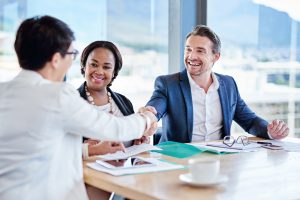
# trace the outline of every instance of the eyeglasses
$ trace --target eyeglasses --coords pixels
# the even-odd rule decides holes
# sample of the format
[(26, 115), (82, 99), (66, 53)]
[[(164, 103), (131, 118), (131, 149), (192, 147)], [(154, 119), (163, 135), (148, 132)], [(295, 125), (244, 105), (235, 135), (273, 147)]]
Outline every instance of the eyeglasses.
[(75, 60), (77, 55), (79, 54), (79, 51), (75, 49), (74, 50), (70, 52), (67, 52), (64, 54), (68, 54), (72, 55), (72, 59)]
[(242, 144), (245, 146), (250, 144), (249, 138), (246, 136), (240, 136), (236, 139), (232, 136), (225, 136), (223, 140), (223, 144), (224, 144), (229, 147), (231, 147), (235, 144), (233, 143)]

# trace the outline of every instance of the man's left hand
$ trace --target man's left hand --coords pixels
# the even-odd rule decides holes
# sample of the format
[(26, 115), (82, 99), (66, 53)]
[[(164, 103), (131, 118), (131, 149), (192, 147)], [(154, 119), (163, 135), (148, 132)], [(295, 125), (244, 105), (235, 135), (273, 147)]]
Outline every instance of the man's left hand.
[(288, 124), (284, 124), (286, 123), (280, 120), (273, 120), (267, 127), (268, 132), (270, 136), (274, 139), (282, 139), (286, 137), (289, 133), (289, 129), (287, 125)]

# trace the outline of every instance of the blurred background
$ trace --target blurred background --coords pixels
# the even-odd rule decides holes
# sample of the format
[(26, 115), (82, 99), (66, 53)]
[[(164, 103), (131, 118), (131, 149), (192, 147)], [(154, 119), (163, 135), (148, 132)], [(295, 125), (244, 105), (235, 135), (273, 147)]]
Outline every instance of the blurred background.
[[(289, 125), (291, 132), (290, 136), (300, 137), (300, 14), (297, 10), (300, 6), (300, 2), (293, 0), (280, 1), (276, 0), (230, 0), (226, 1), (218, 0), (80, 0), (0, 0), (0, 82), (11, 80), (20, 70), (13, 47), (16, 31), (21, 21), (29, 17), (40, 15), (50, 15), (65, 21), (76, 34), (75, 48), (82, 52), (83, 48), (95, 40), (108, 40), (114, 42), (120, 50), (124, 60), (123, 68), (112, 86), (113, 90), (123, 94), (131, 100), (135, 108), (145, 105), (150, 98), (153, 91), (154, 80), (159, 75), (177, 72), (183, 69), (183, 53), (185, 37), (196, 24), (205, 24), (212, 28), (220, 37), (222, 42), (221, 60), (213, 67), (215, 72), (226, 74), (233, 76), (237, 83), (242, 97), (256, 113), (269, 121), (276, 118), (283, 120)], [(79, 59), (77, 58), (67, 76), (67, 81), (77, 87), (84, 81), (80, 72)], [(233, 123), (233, 134), (244, 134), (243, 130)]]

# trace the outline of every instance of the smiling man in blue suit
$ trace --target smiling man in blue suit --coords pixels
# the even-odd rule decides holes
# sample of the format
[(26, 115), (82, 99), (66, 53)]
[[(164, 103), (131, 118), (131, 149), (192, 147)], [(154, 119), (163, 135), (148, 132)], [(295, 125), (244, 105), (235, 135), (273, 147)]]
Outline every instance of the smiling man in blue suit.
[(249, 108), (240, 96), (236, 83), (232, 77), (211, 72), (214, 64), (220, 57), (221, 43), (218, 36), (210, 29), (206, 26), (202, 25), (197, 25), (192, 32), (187, 35), (186, 40), (184, 56), (184, 60), (186, 69), (178, 73), (158, 77), (155, 82), (155, 90), (150, 100), (146, 105), (155, 107), (157, 111), (157, 118), (163, 120), (162, 135), (159, 142), (170, 141), (174, 141), (186, 143), (221, 139), (226, 136), (230, 135), (230, 129), (233, 120), (237, 122), (245, 131), (253, 135), (264, 138), (281, 139), (288, 135), (289, 129), (283, 121), (279, 120), (274, 120), (270, 123), (259, 117)]

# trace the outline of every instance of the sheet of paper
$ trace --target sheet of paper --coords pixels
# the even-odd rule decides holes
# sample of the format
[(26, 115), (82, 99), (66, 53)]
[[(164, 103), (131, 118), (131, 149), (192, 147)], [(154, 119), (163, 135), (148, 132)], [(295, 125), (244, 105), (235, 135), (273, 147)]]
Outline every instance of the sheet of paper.
[(185, 168), (185, 166), (171, 163), (159, 160), (160, 159), (152, 158), (143, 158), (155, 164), (154, 166), (136, 168), (122, 169), (110, 169), (105, 167), (101, 165), (96, 162), (91, 163), (87, 163), (87, 166), (98, 171), (104, 172), (115, 176), (125, 175), (132, 174), (136, 174), (152, 172), (163, 171), (170, 170), (181, 169)]
[(136, 155), (140, 153), (152, 150), (161, 150), (161, 149), (152, 145), (143, 143), (139, 145), (134, 145), (127, 148), (125, 152), (119, 151), (115, 153), (111, 154), (100, 155), (96, 157), (98, 157), (106, 160), (110, 160), (121, 159), (128, 158), (128, 157)]
[[(256, 151), (260, 150), (263, 145), (262, 144), (258, 144), (255, 142), (251, 143), (251, 146), (246, 145), (249, 147), (247, 147), (242, 149), (236, 148), (230, 148), (220, 142), (217, 143), (217, 145), (211, 146), (207, 145), (210, 144), (216, 144), (216, 142), (211, 143), (209, 142), (207, 143), (194, 143), (190, 144), (201, 149), (204, 148), (206, 148), (214, 150), (218, 152), (234, 153), (243, 152), (249, 152)], [(283, 150), (291, 152), (300, 152), (300, 139), (298, 138), (286, 138), (282, 140), (260, 140), (260, 142), (264, 142), (271, 143), (271, 144), (283, 147)], [(225, 148), (223, 147), (226, 146)]]
[(235, 143), (230, 147), (226, 145), (222, 142), (209, 142), (205, 144), (207, 145), (206, 146), (218, 147), (220, 148), (240, 150), (248, 150), (258, 148), (262, 147), (261, 146), (261, 145), (256, 143), (252, 143), (245, 145), (237, 143)]
[[(252, 145), (251, 148), (231, 148), (225, 145), (221, 142), (211, 142), (207, 143), (192, 143), (190, 144), (200, 149), (207, 149), (211, 151), (214, 151), (220, 153), (232, 153), (249, 152), (258, 151), (261, 146), (255, 143), (254, 145), (250, 144)], [(225, 146), (227, 147), (224, 147)]]

